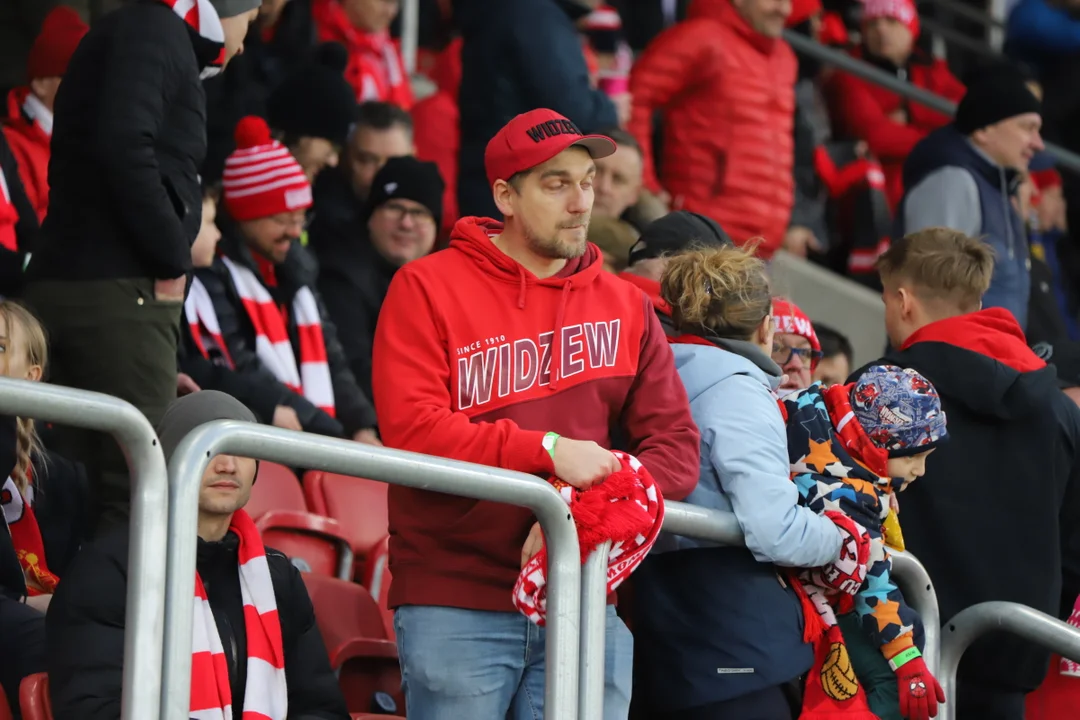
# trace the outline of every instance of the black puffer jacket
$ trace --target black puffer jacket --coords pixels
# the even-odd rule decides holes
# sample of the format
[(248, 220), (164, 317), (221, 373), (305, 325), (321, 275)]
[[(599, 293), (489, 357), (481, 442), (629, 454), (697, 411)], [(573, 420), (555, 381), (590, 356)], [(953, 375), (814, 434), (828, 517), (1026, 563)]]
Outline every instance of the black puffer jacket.
[(206, 152), (206, 100), (200, 77), (201, 70), (218, 56), (222, 46), (202, 38), (169, 7), (155, 0), (127, 4), (96, 22), (73, 56), (56, 99), (49, 172), (50, 208), (28, 271), (30, 279), (95, 280), (115, 278), (176, 278), (191, 269), (190, 249), (201, 224), (201, 192), (198, 172)]
[[(128, 529), (124, 527), (86, 546), (69, 569), (50, 604), (46, 622), (52, 715), (57, 720), (114, 720), (120, 716), (128, 559)], [(314, 610), (298, 570), (278, 550), (265, 549), (281, 623), (290, 718), (302, 720), (346, 720), (349, 716), (315, 621)], [(199, 542), (197, 569), (204, 582), (226, 654), (235, 708), (242, 707), (247, 664), (235, 660), (246, 656), (242, 601), (239, 583), (236, 536), (230, 533), (219, 543)]]
[[(306, 431), (329, 435), (351, 435), (359, 430), (376, 427), (375, 411), (369, 399), (358, 386), (338, 338), (336, 329), (316, 289), (315, 279), (310, 272), (311, 263), (302, 261), (295, 256), (305, 251), (296, 242), (286, 261), (276, 267), (277, 287), (266, 288), (279, 305), (291, 309), (294, 296), (302, 286), (312, 288), (318, 303), (334, 395), (336, 418), (332, 418), (298, 395), (292, 392), (285, 403), (296, 409), (301, 423)], [(275, 377), (257, 358), (255, 330), (234, 287), (224, 264), (218, 261), (208, 270), (200, 270), (198, 276), (208, 290), (214, 306), (221, 332), (237, 371), (243, 373), (259, 373), (264, 377)], [(251, 254), (238, 237), (238, 230), (226, 219), (219, 222), (224, 235), (219, 247), (231, 260), (260, 276), (259, 271)], [(299, 337), (295, 320), (289, 312), (288, 330), (294, 351), (299, 358)]]

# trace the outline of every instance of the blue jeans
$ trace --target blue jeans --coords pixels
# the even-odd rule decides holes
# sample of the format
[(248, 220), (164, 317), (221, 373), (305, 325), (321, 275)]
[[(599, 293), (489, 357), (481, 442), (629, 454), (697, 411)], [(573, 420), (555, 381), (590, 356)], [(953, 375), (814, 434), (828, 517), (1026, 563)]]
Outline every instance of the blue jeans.
[[(409, 720), (539, 720), (544, 717), (545, 656), (545, 631), (519, 613), (482, 611), (436, 606), (402, 606), (395, 611), (394, 622)], [(629, 712), (632, 680), (633, 637), (609, 605), (606, 620), (604, 720), (626, 720)]]

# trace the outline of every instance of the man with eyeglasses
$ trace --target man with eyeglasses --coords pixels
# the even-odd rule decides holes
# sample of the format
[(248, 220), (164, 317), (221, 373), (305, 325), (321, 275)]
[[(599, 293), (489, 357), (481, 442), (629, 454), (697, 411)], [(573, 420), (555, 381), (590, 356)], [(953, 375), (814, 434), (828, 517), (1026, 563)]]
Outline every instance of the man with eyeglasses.
[(240, 376), (274, 379), (308, 402), (278, 402), (295, 408), (301, 428), (308, 431), (379, 445), (374, 408), (351, 372), (335, 328), (316, 289), (314, 276), (295, 255), (302, 250), (298, 243), (312, 199), (311, 188), (302, 168), (282, 144), (271, 139), (268, 125), (259, 117), (242, 118), (236, 129), (237, 150), (228, 157), (224, 171), (222, 205), (217, 221), (222, 237), (218, 246), (219, 256), (210, 268), (200, 270), (184, 310), (194, 338), (222, 345), (220, 354)]
[(772, 359), (784, 371), (784, 378), (777, 392), (782, 395), (811, 386), (813, 372), (822, 355), (820, 343), (810, 320), (796, 304), (784, 298), (773, 298), (773, 314), (776, 324)]
[(351, 369), (364, 392), (371, 398), (372, 350), (377, 320), (391, 280), (398, 268), (431, 252), (435, 245), (439, 221), (442, 217), (445, 184), (435, 163), (421, 161), (412, 156), (390, 157), (374, 177), (367, 202), (358, 219), (356, 232), (330, 233), (313, 236), (312, 247), (319, 261), (320, 269), (318, 287), (334, 322), (341, 330), (341, 341)]

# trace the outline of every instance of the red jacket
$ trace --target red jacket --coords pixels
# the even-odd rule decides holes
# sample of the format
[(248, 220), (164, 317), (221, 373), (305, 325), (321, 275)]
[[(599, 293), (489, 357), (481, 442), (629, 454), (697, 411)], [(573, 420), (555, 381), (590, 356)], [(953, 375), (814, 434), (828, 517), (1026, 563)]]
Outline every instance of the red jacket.
[[(662, 186), (672, 196), (674, 207), (706, 214), (719, 222), (738, 244), (759, 235), (765, 239), (758, 252), (769, 258), (782, 243), (793, 205), (793, 130), (797, 63), (793, 51), (784, 41), (768, 39), (752, 30), (727, 0), (694, 0), (687, 20), (670, 28), (653, 40), (635, 64), (631, 76), (633, 110), (629, 128), (643, 148), (646, 186), (655, 191)], [(658, 109), (665, 113), (663, 164), (659, 180), (652, 165), (652, 117)]]
[(417, 158), (426, 161), (435, 162), (445, 183), (442, 226), (447, 234), (458, 220), (457, 196), (458, 155), (460, 144), (458, 94), (461, 78), (461, 39), (457, 38), (448, 45), (439, 56), (432, 72), (432, 78), (439, 88), (436, 93), (418, 102), (412, 109), (411, 114), (414, 125), (414, 140)]
[(347, 18), (339, 0), (315, 0), (312, 9), (318, 40), (322, 42), (337, 42), (348, 50), (348, 62), (344, 77), (356, 91), (358, 102), (383, 101), (397, 105), (407, 110), (411, 108), (413, 100), (409, 78), (405, 71), (400, 51), (387, 33), (366, 33), (354, 27)]
[[(903, 195), (902, 170), (904, 161), (916, 144), (932, 131), (949, 123), (951, 118), (914, 102), (909, 102), (895, 93), (849, 74), (837, 71), (827, 82), (824, 89), (837, 136), (858, 138), (867, 142), (870, 152), (880, 160), (886, 179), (886, 194), (894, 209)], [(965, 92), (965, 86), (954, 77), (944, 61), (914, 56), (908, 66), (908, 82), (954, 102), (959, 102)], [(902, 108), (907, 111), (908, 124), (898, 123), (887, 116)], [(861, 59), (861, 51), (853, 50), (852, 55)]]
[[(503, 226), (493, 220), (467, 217), (456, 223), (449, 248), (406, 265), (396, 273), (382, 307), (373, 346), (373, 385), (383, 441), (391, 447), (545, 476), (554, 470), (541, 438), (549, 431), (611, 447), (611, 428), (619, 427), (628, 449), (651, 470), (666, 499), (684, 499), (698, 482), (699, 436), (671, 353), (651, 305), (638, 289), (603, 271), (601, 256), (595, 245), (553, 278), (539, 280), (490, 242)], [(391, 485), (389, 497), (391, 585), (390, 605), (425, 604), (512, 612), (511, 592), (520, 569), (520, 552), (535, 517), (526, 509)]]
[(34, 121), (24, 110), (24, 104), (29, 93), (29, 88), (24, 87), (13, 89), (9, 92), (7, 102), (7, 116), (4, 122), (3, 133), (18, 163), (20, 177), (27, 196), (37, 212), (39, 222), (44, 219), (48, 209), (49, 194), (48, 175), (48, 166), (50, 155), (50, 135), (40, 122)]

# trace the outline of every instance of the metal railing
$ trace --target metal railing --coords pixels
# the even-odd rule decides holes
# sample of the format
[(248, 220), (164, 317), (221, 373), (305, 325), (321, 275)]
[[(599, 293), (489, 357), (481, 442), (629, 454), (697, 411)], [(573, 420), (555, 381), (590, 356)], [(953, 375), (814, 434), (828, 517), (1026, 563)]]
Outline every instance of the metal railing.
[(1020, 636), (1067, 658), (1080, 662), (1080, 630), (1044, 613), (1020, 604), (1000, 601), (978, 603), (958, 613), (946, 624), (941, 645), (941, 666), (937, 676), (946, 697), (942, 720), (955, 720), (957, 709), (955, 700), (957, 689), (957, 671), (961, 658), (970, 645), (980, 636), (992, 631), (1006, 631)]
[[(810, 57), (887, 89), (931, 109), (951, 116), (955, 114), (956, 104), (926, 90), (905, 82), (874, 66), (844, 52), (827, 47), (805, 36), (790, 30), (784, 30), (784, 38), (797, 53)], [(1045, 148), (1061, 166), (1080, 172), (1080, 156), (1064, 148), (1047, 143)]]
[[(229, 454), (366, 478), (402, 486), (527, 507), (534, 512), (543, 529), (548, 551), (548, 583), (546, 634), (545, 706), (550, 717), (575, 718), (578, 711), (579, 643), (581, 587), (581, 561), (576, 529), (564, 500), (550, 484), (534, 476), (472, 464), (237, 421), (217, 421), (195, 428), (181, 443), (169, 461), (168, 553), (164, 633), (164, 652), (158, 668), (165, 677), (160, 696), (161, 715), (147, 714), (140, 717), (164, 720), (188, 720), (190, 690), (192, 620), (196, 566), (198, 499), (201, 479), (212, 456)], [(600, 664), (603, 668), (603, 627), (601, 623)]]
[(165, 463), (156, 434), (145, 416), (131, 404), (109, 395), (26, 381), (0, 378), (0, 413), (85, 428), (109, 433), (121, 447), (130, 472), (131, 484), (130, 544), (126, 594), (123, 676), (121, 720), (140, 720), (157, 717), (161, 685), (164, 594), (166, 575), (166, 537), (168, 489)]

